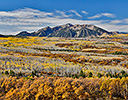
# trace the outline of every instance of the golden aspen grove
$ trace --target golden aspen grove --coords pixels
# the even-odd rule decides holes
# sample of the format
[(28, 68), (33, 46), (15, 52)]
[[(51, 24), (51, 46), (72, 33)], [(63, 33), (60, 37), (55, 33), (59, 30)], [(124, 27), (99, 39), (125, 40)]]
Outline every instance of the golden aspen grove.
[(127, 100), (128, 98), (128, 41), (127, 43), (128, 35), (126, 34), (117, 35), (111, 35), (107, 37), (83, 38), (73, 38), (51, 37), (34, 37), (30, 36), (22, 37), (1, 37), (0, 40), (0, 100)]

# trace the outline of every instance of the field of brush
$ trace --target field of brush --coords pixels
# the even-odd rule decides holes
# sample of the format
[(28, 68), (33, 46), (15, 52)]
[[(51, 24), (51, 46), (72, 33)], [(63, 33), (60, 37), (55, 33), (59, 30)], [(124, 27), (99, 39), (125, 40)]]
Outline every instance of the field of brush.
[[(128, 34), (122, 34), (120, 35), (116, 35), (105, 38), (65, 38), (53, 37), (49, 38), (45, 37), (12, 37), (0, 38), (0, 86), (0, 98), (9, 100), (13, 99), (20, 100), (45, 100), (43, 99), (50, 100), (63, 100), (61, 99), (67, 100), (71, 99), (72, 100), (85, 100), (89, 98), (92, 100), (98, 98), (107, 100), (108, 98), (113, 99), (122, 100), (127, 98), (128, 92)], [(64, 90), (61, 90), (61, 87), (65, 87)], [(95, 81), (97, 83), (94, 85)], [(28, 91), (23, 90), (25, 89), (28, 90)], [(62, 83), (65, 82), (65, 84)]]

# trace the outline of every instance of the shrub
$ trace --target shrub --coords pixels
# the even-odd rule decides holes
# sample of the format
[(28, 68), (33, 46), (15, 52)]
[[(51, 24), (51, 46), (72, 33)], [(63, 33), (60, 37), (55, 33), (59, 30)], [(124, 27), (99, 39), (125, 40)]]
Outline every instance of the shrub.
[(77, 74), (75, 74), (75, 78), (79, 78)]
[(18, 74), (18, 76), (23, 76), (22, 72), (20, 71)]
[(109, 72), (108, 75), (109, 76), (112, 78), (113, 75)]
[(99, 72), (97, 76), (99, 77), (97, 78), (99, 78), (103, 77), (102, 76)]
[(16, 73), (12, 70), (10, 70), (10, 76), (14, 76), (15, 74)]
[(93, 76), (92, 72), (90, 72), (88, 77), (92, 77)]
[(84, 73), (81, 69), (79, 76), (80, 78), (82, 76), (83, 78), (84, 74)]
[(10, 73), (7, 71), (5, 71), (5, 74), (8, 75)]
[(127, 73), (125, 73), (121, 76), (124, 77), (126, 78), (128, 76)]
[(35, 74), (32, 70), (31, 76), (34, 77)]
[(116, 72), (115, 73), (113, 76), (114, 78), (118, 78), (118, 76)]
[(121, 70), (122, 75), (125, 73), (127, 73), (123, 70)]

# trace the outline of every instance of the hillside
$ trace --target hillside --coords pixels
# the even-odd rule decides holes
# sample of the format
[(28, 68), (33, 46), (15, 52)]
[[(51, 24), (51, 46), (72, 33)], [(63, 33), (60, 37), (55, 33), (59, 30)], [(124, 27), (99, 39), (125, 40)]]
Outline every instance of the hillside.
[(77, 24), (73, 25), (69, 23), (68, 24), (57, 26), (52, 28), (50, 27), (49, 26), (44, 28), (40, 29), (36, 32), (29, 33), (25, 31), (21, 32), (15, 36), (31, 36), (46, 37), (69, 37), (80, 38), (94, 36), (92, 37), (99, 36), (100, 36), (104, 34), (108, 35), (113, 33), (112, 32), (108, 32), (108, 31), (93, 25), (83, 24), (84, 25)]
[(7, 37), (5, 36), (1, 34), (0, 33), (0, 37)]

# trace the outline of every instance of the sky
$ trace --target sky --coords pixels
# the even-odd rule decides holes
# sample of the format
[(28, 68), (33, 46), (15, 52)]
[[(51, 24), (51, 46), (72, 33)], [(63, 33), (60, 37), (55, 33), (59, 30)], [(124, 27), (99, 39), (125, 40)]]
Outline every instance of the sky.
[(32, 32), (42, 28), (48, 26), (52, 27), (65, 24), (67, 23), (78, 24), (92, 24), (107, 30), (110, 31), (128, 32), (128, 0), (0, 0), (0, 34), (10, 35), (11, 34), (16, 34), (22, 31), (25, 31)]

